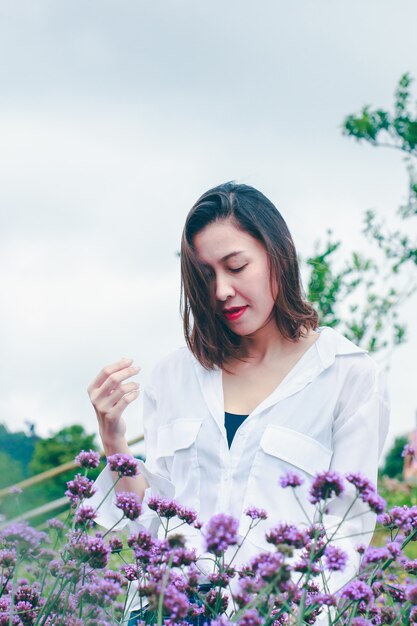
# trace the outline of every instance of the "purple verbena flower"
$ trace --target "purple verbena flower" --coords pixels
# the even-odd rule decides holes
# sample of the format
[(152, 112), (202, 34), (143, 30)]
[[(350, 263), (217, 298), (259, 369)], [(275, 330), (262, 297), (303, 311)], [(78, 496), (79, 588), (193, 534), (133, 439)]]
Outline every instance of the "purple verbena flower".
[(128, 564), (123, 566), (123, 571), (125, 576), (128, 581), (133, 581), (138, 579), (139, 577), (140, 572), (137, 567), (136, 565)]
[(376, 488), (368, 478), (360, 472), (349, 472), (345, 474), (346, 480), (352, 484), (356, 488), (359, 493), (368, 492), (375, 492)]
[(412, 530), (413, 530), (417, 529), (417, 506), (415, 505), (414, 505), (408, 508), (408, 520)]
[(18, 553), (27, 555), (28, 556), (34, 556), (40, 552), (42, 542), (50, 542), (48, 535), (45, 532), (36, 530), (30, 526), (25, 522), (15, 522), (3, 528), (0, 532), (0, 545), (2, 545), (6, 548), (14, 548)]
[(417, 574), (417, 559), (411, 560), (405, 559), (402, 564), (405, 571), (410, 573)]
[(218, 617), (217, 617), (213, 620), (210, 621), (211, 626), (234, 626), (235, 622), (230, 621), (226, 616), (222, 615)]
[(305, 573), (310, 572), (311, 576), (316, 576), (322, 573), (322, 569), (319, 563), (315, 561), (311, 562), (310, 556), (308, 553), (304, 553), (299, 559), (293, 566), (293, 570), (299, 572)]
[(208, 576), (208, 580), (214, 585), (218, 587), (225, 588), (227, 587), (232, 577), (228, 573), (224, 572), (223, 573), (219, 572), (214, 572), (216, 573), (210, 574)]
[(197, 554), (195, 548), (188, 548), (182, 547), (184, 548), (179, 548), (172, 550), (171, 554), (172, 556), (172, 567), (179, 567), (188, 566), (193, 563), (197, 562)]
[(174, 585), (170, 584), (164, 589), (163, 602), (163, 608), (170, 616), (172, 621), (173, 619), (176, 624), (175, 620), (181, 619), (186, 617), (190, 607), (190, 603), (185, 593), (181, 592)]
[(94, 520), (97, 516), (96, 512), (94, 508), (90, 506), (85, 505), (78, 508), (76, 513), (75, 520), (76, 525), (88, 528), (92, 528)]
[(287, 544), (297, 548), (301, 548), (305, 546), (307, 542), (307, 538), (305, 533), (297, 528), (295, 525), (285, 523), (281, 523), (269, 530), (266, 534), (266, 541), (276, 546), (282, 544)]
[(15, 605), (15, 612), (19, 615), (22, 624), (33, 624), (37, 617), (38, 611), (32, 606), (30, 602), (22, 600), (24, 601), (17, 601)]
[(35, 584), (31, 585), (27, 584), (21, 584), (17, 589), (15, 595), (15, 600), (18, 602), (29, 602), (30, 606), (34, 607), (39, 605), (41, 600), (39, 590), (37, 589)]
[(115, 601), (122, 590), (121, 585), (114, 581), (106, 579), (98, 579), (94, 581), (85, 583), (78, 594), (79, 598), (92, 604), (103, 606), (103, 604), (111, 603)]
[(167, 518), (171, 518), (177, 515), (180, 511), (180, 506), (175, 502), (169, 499), (165, 499), (161, 498), (159, 502), (158, 513), (161, 517)]
[(362, 601), (366, 602), (368, 604), (372, 604), (374, 596), (373, 595), (372, 590), (365, 582), (358, 580), (353, 580), (344, 587), (341, 592), (341, 596), (346, 599), (359, 602)]
[[(279, 575), (286, 577), (288, 569), (285, 563), (285, 558), (280, 552), (272, 553), (262, 553), (251, 559), (249, 566), (250, 570), (264, 580), (271, 581)], [(283, 567), (285, 571), (281, 571)]]
[(239, 521), (233, 517), (224, 513), (220, 513), (213, 516), (207, 523), (204, 528), (204, 534), (206, 549), (219, 557), (229, 546), (236, 545), (238, 541), (238, 535)]
[(121, 454), (117, 453), (107, 457), (107, 463), (111, 471), (117, 472), (119, 476), (123, 476), (132, 477), (138, 475), (138, 461), (133, 456), (126, 454)]
[(116, 507), (122, 510), (124, 516), (131, 520), (135, 520), (140, 516), (141, 512), (141, 502), (139, 498), (136, 494), (129, 492), (120, 492), (116, 494)]
[(60, 520), (56, 518), (50, 518), (47, 522), (48, 527), (59, 531), (64, 529), (65, 528), (65, 524)]
[(132, 548), (137, 547), (145, 552), (149, 552), (152, 548), (154, 544), (154, 541), (151, 534), (145, 530), (141, 530), (136, 534), (134, 534), (129, 537), (127, 541), (128, 546)]
[(0, 549), (0, 563), (1, 569), (8, 569), (14, 567), (16, 563), (16, 556), (17, 558), (16, 550), (13, 548), (9, 549)]
[(109, 546), (112, 552), (120, 552), (123, 548), (123, 541), (119, 538), (115, 536), (114, 536), (109, 539)]
[(205, 597), (205, 602), (208, 607), (212, 609), (216, 608), (219, 614), (223, 613), (227, 610), (228, 604), (228, 598), (221, 590), (219, 591), (215, 589), (210, 589), (207, 593)]
[(147, 502), (148, 508), (156, 512), (161, 517), (170, 518), (175, 517), (178, 513), (181, 507), (174, 501), (167, 499), (165, 499), (157, 495), (150, 497)]
[(304, 478), (296, 472), (289, 471), (285, 474), (279, 478), (279, 485), (283, 488), (292, 487), (294, 488), (303, 484), (304, 482)]
[(193, 510), (184, 506), (178, 506), (177, 509), (177, 513), (176, 513), (179, 519), (183, 521), (189, 525), (193, 524), (197, 519), (197, 515), (196, 511)]
[(268, 514), (266, 510), (252, 506), (249, 506), (244, 512), (245, 514), (253, 520), (260, 519), (265, 520), (268, 518)]
[(359, 495), (362, 501), (368, 504), (369, 508), (374, 512), (381, 515), (384, 511), (386, 506), (386, 502), (380, 495), (375, 492), (370, 491), (368, 492), (364, 491)]
[(260, 626), (265, 624), (265, 620), (259, 615), (258, 611), (254, 608), (255, 609), (247, 609), (244, 613), (239, 620), (239, 626)]
[(318, 604), (320, 606), (336, 606), (337, 604), (337, 600), (336, 596), (330, 593), (318, 593), (313, 596), (314, 603)]
[(401, 585), (402, 586), (387, 585), (387, 590), (389, 594), (392, 598), (395, 601), (399, 603), (403, 603), (407, 600), (406, 593), (406, 587)]
[[(387, 512), (382, 515), (379, 515), (378, 520), (382, 525), (390, 529), (401, 529), (406, 536), (415, 528), (417, 528), (417, 506), (410, 507), (403, 505), (402, 507), (398, 506), (393, 507)], [(395, 540), (399, 541), (398, 535)]]
[(52, 575), (52, 576), (57, 577), (61, 575), (62, 560), (58, 559), (54, 559), (50, 561), (49, 565), (49, 569)]
[(110, 550), (108, 546), (104, 544), (103, 538), (101, 533), (96, 533), (96, 537), (88, 537), (87, 550), (88, 557), (88, 561), (89, 565), (95, 569), (100, 569), (105, 568), (107, 564), (109, 559)]
[(100, 454), (97, 452), (90, 449), (88, 452), (83, 450), (75, 457), (75, 461), (78, 466), (85, 468), (98, 468), (100, 461)]
[(83, 499), (92, 497), (96, 491), (93, 483), (95, 482), (80, 474), (77, 474), (74, 479), (67, 482), (68, 489), (65, 494), (75, 505), (78, 501)]
[(366, 551), (363, 557), (362, 562), (363, 567), (369, 563), (377, 563), (385, 560), (391, 557), (390, 553), (386, 547), (378, 547), (370, 546)]
[(348, 554), (339, 547), (330, 544), (326, 546), (324, 553), (324, 558), (325, 566), (328, 570), (333, 571), (342, 571), (345, 569), (348, 559)]
[(311, 484), (310, 491), (310, 502), (314, 504), (318, 503), (322, 500), (326, 500), (334, 495), (337, 496), (341, 495), (345, 489), (342, 477), (337, 472), (330, 470), (317, 473)]
[(417, 583), (416, 583), (406, 588), (406, 596), (409, 602), (414, 605), (417, 605)]

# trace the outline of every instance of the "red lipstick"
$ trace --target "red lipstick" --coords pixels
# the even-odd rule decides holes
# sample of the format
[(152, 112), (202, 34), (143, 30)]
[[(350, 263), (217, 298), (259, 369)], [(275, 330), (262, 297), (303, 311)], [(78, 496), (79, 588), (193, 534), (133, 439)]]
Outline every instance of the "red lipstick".
[(225, 317), (230, 321), (234, 321), (238, 319), (243, 315), (247, 308), (247, 306), (242, 306), (244, 307), (234, 307), (223, 311)]

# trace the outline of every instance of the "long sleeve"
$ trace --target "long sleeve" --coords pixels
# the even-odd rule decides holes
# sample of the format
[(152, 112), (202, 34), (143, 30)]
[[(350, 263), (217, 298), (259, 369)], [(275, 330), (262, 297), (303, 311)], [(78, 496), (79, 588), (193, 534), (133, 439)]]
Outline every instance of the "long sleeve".
[[(388, 431), (389, 421), (389, 399), (384, 372), (377, 369), (373, 361), (367, 360), (372, 366), (359, 373), (355, 380), (345, 387), (346, 399), (334, 421), (333, 436), (334, 451), (330, 469), (342, 474), (350, 472), (359, 472), (370, 480), (377, 487), (378, 464)], [(355, 545), (362, 544), (368, 546), (371, 541), (376, 522), (376, 514), (370, 510), (368, 505), (358, 498), (352, 506), (356, 493), (355, 488), (345, 480), (346, 490), (342, 496), (331, 500), (328, 504), (327, 511), (323, 521), (327, 529), (334, 527), (327, 535), (332, 534), (347, 512), (346, 520), (340, 526), (333, 538), (333, 543), (348, 552), (349, 562), (345, 570), (341, 572), (332, 572), (329, 583), (330, 591), (335, 592), (357, 573), (360, 562), (360, 556), (355, 549)]]
[[(169, 479), (166, 467), (156, 456), (156, 452), (158, 421), (157, 402), (155, 392), (151, 386), (147, 386), (144, 390), (143, 401), (143, 420), (146, 456), (146, 462), (139, 461), (139, 471), (145, 478), (149, 486), (145, 492), (142, 504), (142, 513), (137, 520), (131, 521), (126, 518), (122, 519), (122, 513), (116, 506), (116, 494), (113, 488), (114, 483), (113, 474), (109, 469), (107, 464), (94, 483), (96, 492), (89, 502), (89, 506), (98, 507), (96, 522), (107, 529), (112, 528), (117, 523), (116, 530), (120, 530), (126, 527), (131, 532), (137, 531), (142, 528), (156, 535), (159, 525), (159, 520), (156, 514), (148, 508), (147, 503), (150, 496), (157, 495), (168, 498), (172, 498), (174, 493), (174, 486)], [(110, 493), (104, 502), (100, 504), (105, 496), (110, 490)]]

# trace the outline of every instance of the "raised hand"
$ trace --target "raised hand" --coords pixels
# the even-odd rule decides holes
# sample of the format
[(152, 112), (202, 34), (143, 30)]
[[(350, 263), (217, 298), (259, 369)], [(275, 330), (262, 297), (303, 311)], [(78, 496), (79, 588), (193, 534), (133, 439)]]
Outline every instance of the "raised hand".
[(134, 381), (122, 383), (138, 373), (141, 368), (133, 365), (133, 359), (123, 359), (104, 367), (88, 387), (87, 391), (96, 413), (99, 425), (99, 431), (104, 446), (116, 446), (125, 439), (126, 431), (126, 423), (122, 415), (125, 408), (139, 396), (139, 384)]

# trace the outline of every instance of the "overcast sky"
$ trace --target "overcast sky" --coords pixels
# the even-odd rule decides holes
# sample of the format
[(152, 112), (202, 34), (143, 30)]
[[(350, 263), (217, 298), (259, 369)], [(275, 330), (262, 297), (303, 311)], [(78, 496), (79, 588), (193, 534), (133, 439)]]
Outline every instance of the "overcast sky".
[[(12, 430), (23, 428), (28, 419), (43, 436), (73, 422), (82, 423), (89, 432), (98, 430), (86, 391), (87, 385), (103, 365), (128, 355), (143, 367), (139, 379), (145, 385), (157, 360), (183, 343), (179, 304), (179, 243), (185, 216), (198, 195), (214, 185), (232, 179), (258, 187), (275, 203), (288, 223), (300, 255), (306, 258), (329, 227), (343, 240), (344, 251), (367, 247), (360, 233), (364, 211), (372, 207), (389, 221), (405, 197), (407, 180), (400, 153), (360, 145), (341, 135), (343, 117), (367, 104), (390, 108), (398, 79), (406, 71), (417, 77), (416, 37), (417, 6), (415, 1), (300, 0), (296, 2), (232, 0), (191, 1), (93, 0), (0, 0), (0, 285), (3, 303), (0, 309), (0, 419)], [(389, 381), (392, 401), (391, 443), (394, 436), (411, 428), (415, 421), (415, 360), (417, 332), (412, 320), (416, 298), (403, 309), (402, 318), (408, 325), (408, 343), (396, 351), (390, 363)], [(126, 411), (130, 438), (141, 432), (139, 401)]]

